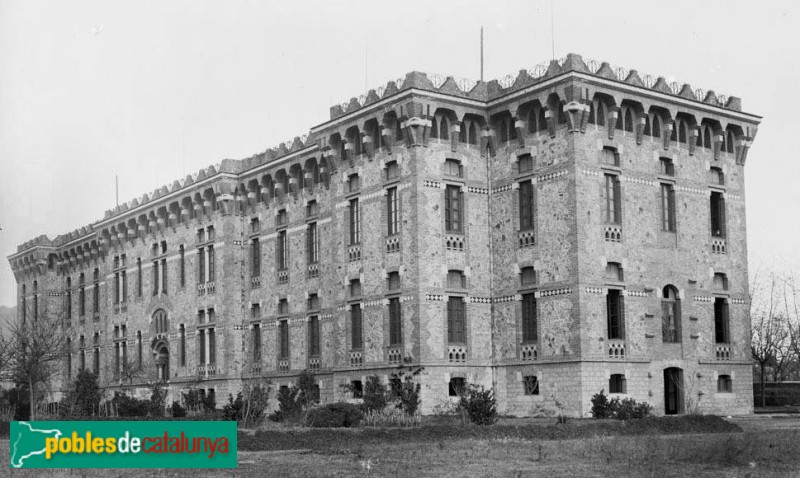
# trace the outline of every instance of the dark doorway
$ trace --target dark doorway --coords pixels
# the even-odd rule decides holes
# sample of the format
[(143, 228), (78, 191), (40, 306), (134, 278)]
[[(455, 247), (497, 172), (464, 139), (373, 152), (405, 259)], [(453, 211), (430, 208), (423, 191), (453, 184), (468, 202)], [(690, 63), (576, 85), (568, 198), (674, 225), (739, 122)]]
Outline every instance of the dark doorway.
[(682, 394), (683, 386), (683, 371), (679, 368), (668, 368), (664, 370), (664, 391), (665, 415), (676, 415), (682, 413), (683, 405), (683, 398)]

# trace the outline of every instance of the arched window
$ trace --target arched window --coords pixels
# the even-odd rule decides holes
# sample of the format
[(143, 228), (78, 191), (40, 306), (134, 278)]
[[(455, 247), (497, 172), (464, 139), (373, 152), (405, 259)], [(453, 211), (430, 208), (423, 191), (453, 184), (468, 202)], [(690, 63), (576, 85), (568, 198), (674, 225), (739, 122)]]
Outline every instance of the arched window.
[(508, 130), (507, 121), (504, 119), (499, 122), (498, 126), (498, 130), (499, 142), (503, 143), (508, 141)]
[(597, 116), (596, 120), (598, 126), (604, 126), (605, 124), (606, 113), (604, 105), (602, 101), (598, 101), (597, 108)]
[(687, 143), (687, 126), (685, 122), (681, 120), (678, 124), (678, 142), (681, 143)]
[(431, 123), (431, 127), (430, 136), (432, 138), (437, 138), (439, 137), (438, 128), (438, 122), (435, 117), (434, 118)]
[(443, 116), (441, 119), (440, 124), (439, 133), (440, 135), (440, 139), (446, 140), (449, 139), (449, 133), (448, 122), (447, 118)]
[(648, 136), (652, 136), (650, 124), (650, 120), (648, 115), (645, 115), (644, 118), (645, 121), (643, 130), (643, 134)]
[(468, 142), (467, 131), (467, 127), (466, 122), (462, 122), (461, 127), (459, 133), (459, 142), (463, 143), (467, 143)]
[(154, 313), (153, 318), (153, 325), (155, 329), (155, 334), (166, 334), (168, 331), (168, 326), (167, 313), (163, 309), (159, 309)]
[(653, 115), (652, 130), (652, 136), (658, 138), (662, 137), (661, 136), (661, 122), (660, 117), (656, 114)]
[(710, 148), (712, 147), (711, 138), (711, 134), (710, 129), (707, 125), (704, 129), (703, 140), (703, 146), (706, 148)]
[(630, 109), (626, 109), (625, 113), (624, 122), (624, 130), (627, 132), (633, 132), (633, 118), (632, 113)]
[(677, 343), (681, 342), (681, 308), (677, 290), (673, 285), (668, 285), (663, 288), (662, 309), (662, 338), (664, 343)]
[(618, 110), (617, 120), (615, 126), (615, 128), (619, 130), (623, 130), (624, 128), (623, 120), (625, 113), (627, 109), (623, 110), (622, 109)]
[(673, 127), (670, 136), (670, 140), (676, 142), (678, 137), (677, 134), (677, 125), (674, 123), (673, 122)]
[(468, 137), (468, 143), (471, 144), (476, 145), (477, 143), (477, 132), (475, 124), (475, 122), (470, 122)]
[(594, 104), (593, 102), (589, 104), (590, 108), (588, 122), (590, 124), (595, 124), (595, 113)]
[(734, 135), (733, 133), (730, 129), (727, 134), (727, 141), (726, 139), (727, 151), (729, 153), (733, 153), (734, 151)]
[(538, 128), (537, 126), (538, 131), (542, 132), (548, 130), (545, 111), (544, 107), (539, 109), (538, 120)]
[(537, 125), (536, 108), (532, 107), (529, 111), (527, 120), (528, 124), (528, 133), (535, 133), (537, 130)]

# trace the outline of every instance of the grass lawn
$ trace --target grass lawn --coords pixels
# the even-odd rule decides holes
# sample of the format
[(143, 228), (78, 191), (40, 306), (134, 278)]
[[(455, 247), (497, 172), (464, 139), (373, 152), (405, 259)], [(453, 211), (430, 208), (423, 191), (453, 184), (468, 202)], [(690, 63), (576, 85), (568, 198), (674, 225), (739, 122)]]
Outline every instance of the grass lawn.
[[(219, 470), (54, 470), (48, 476), (326, 476), (336, 477), (363, 476), (494, 476), (498, 477), (531, 476), (629, 476), (633, 477), (692, 476), (800, 476), (800, 428), (772, 429), (755, 427), (745, 433), (736, 425), (715, 417), (682, 417), (624, 423), (613, 421), (573, 420), (564, 425), (554, 425), (551, 419), (544, 424), (510, 420), (491, 427), (462, 426), (451, 423), (432, 424), (412, 429), (367, 429), (341, 430), (273, 428), (255, 432), (240, 432), (239, 469), (226, 472)], [(8, 440), (0, 440), (0, 469), (8, 470)], [(12, 470), (11, 476), (43, 476), (40, 470)]]

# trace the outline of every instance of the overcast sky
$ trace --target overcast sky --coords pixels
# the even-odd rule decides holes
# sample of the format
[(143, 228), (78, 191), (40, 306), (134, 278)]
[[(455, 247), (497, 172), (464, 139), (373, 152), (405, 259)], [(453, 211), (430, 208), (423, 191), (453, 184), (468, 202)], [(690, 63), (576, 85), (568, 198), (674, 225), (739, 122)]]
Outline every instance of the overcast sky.
[[(415, 69), (477, 79), (479, 72), (479, 27), (485, 26), (485, 78), (492, 79), (551, 58), (550, 1), (346, 1), (72, 1), (0, 0), (0, 256), (0, 305), (14, 305), (16, 285), (6, 258), (22, 242), (44, 233), (54, 237), (99, 219), (115, 202), (114, 176), (118, 174), (121, 203), (226, 158), (242, 158), (307, 132), (313, 126), (328, 120), (328, 108)], [(571, 52), (595, 59), (742, 98), (745, 111), (765, 116), (746, 167), (748, 236), (751, 274), (755, 269), (797, 267), (800, 162), (794, 150), (800, 107), (800, 9), (797, 2), (673, 1), (662, 3), (631, 1), (554, 2), (555, 57)]]

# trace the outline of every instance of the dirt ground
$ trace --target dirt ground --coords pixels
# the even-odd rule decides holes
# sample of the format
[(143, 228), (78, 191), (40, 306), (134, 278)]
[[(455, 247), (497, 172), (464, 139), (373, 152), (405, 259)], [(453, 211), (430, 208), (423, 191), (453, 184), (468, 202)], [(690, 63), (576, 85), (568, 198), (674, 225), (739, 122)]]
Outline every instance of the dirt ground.
[[(228, 476), (284, 476), (317, 477), (381, 476), (446, 477), (455, 476), (498, 477), (559, 476), (673, 477), (800, 477), (800, 416), (771, 416), (759, 415), (730, 418), (745, 431), (738, 433), (632, 437), (600, 437), (576, 440), (460, 439), (456, 437), (432, 443), (408, 443), (350, 448), (345, 444), (333, 451), (294, 450), (274, 452), (238, 452), (239, 467), (235, 470), (10, 470), (10, 476), (19, 477), (49, 476), (100, 476), (104, 477), (175, 476), (207, 477)], [(0, 470), (8, 469), (9, 440), (0, 440)]]

